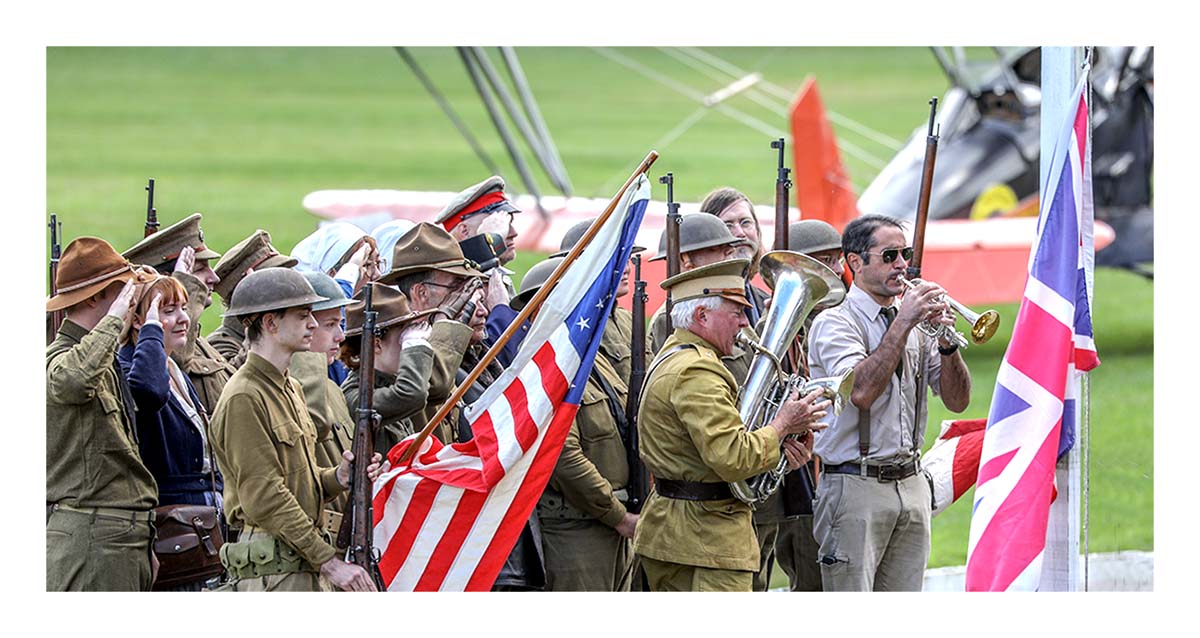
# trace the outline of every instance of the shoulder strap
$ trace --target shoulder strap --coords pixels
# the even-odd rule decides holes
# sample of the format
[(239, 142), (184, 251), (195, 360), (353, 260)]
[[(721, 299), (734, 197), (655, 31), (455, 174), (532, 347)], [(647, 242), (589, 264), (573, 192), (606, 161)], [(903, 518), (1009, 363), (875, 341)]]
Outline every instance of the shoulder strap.
[[(860, 462), (864, 463), (863, 468), (865, 472), (865, 461), (869, 453), (870, 441), (870, 407), (859, 409), (858, 425)], [(866, 327), (856, 313), (846, 310), (845, 313), (854, 325), (858, 328), (865, 350), (868, 346), (868, 333)]]

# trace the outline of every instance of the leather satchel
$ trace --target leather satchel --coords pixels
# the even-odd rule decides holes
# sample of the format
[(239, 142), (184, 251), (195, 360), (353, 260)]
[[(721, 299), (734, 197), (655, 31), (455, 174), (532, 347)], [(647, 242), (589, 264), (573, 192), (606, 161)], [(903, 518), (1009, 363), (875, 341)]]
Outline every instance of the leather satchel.
[(157, 590), (168, 589), (181, 585), (206, 580), (222, 573), (223, 569), (219, 554), (223, 542), (217, 509), (213, 506), (177, 504), (155, 507), (155, 526), (157, 531), (154, 549), (160, 563), (159, 571), (153, 589)]

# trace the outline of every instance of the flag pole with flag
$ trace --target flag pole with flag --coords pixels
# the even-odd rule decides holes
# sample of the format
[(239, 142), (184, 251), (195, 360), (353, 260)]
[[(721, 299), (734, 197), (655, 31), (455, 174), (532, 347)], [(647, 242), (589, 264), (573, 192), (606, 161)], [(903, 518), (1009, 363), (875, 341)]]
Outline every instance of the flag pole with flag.
[[(1030, 258), (1028, 279), (1009, 345), (999, 370), (982, 447), (971, 521), (966, 572), (967, 591), (1030, 591), (1038, 589), (1047, 534), (1057, 458), (1074, 442), (1075, 407), (1080, 375), (1098, 366), (1091, 321), (1092, 269), (1094, 263), (1090, 125), (1086, 73), (1081, 74), (1066, 111), (1057, 119), (1062, 130), (1049, 157), (1049, 175), (1043, 185), (1037, 237)], [(1054, 120), (1043, 117), (1043, 125), (1054, 125)]]
[(561, 280), (553, 286), (554, 274), (540, 292), (543, 302), (513, 362), (465, 413), (475, 436), (470, 441), (448, 445), (430, 438), (408, 464), (399, 462), (407, 448), (419, 443), (415, 436), (399, 443), (388, 455), (395, 467), (378, 479), (374, 485), (375, 546), (382, 551), (379, 567), (388, 591), (485, 591), (490, 589), (551, 475), (574, 417), (651, 192), (644, 164), (607, 215), (598, 219), (573, 253), (579, 259), (560, 266)]

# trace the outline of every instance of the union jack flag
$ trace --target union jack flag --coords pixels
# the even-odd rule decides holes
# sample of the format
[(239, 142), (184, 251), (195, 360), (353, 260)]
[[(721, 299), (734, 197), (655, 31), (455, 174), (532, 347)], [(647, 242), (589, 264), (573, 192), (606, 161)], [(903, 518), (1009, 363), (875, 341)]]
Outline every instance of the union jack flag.
[(984, 437), (970, 529), (966, 577), (967, 591), (1037, 590), (1045, 546), (1050, 503), (1053, 498), (1055, 464), (1060, 452), (1069, 448), (1074, 437), (1074, 407), (1079, 375), (1100, 364), (1094, 344), (1090, 309), (1094, 257), (1089, 115), (1085, 73), (1075, 90), (1070, 110), (1062, 119), (1063, 130), (1053, 151), (1047, 183), (1043, 185), (1038, 234), (1030, 259), (1029, 275), (1012, 337), (999, 371)]
[[(650, 185), (644, 173), (630, 186), (611, 215), (543, 303), (512, 363), (466, 412), (474, 437), (468, 442), (445, 445), (432, 438), (407, 467), (396, 467), (383, 475), (374, 483), (374, 544), (382, 550), (379, 568), (388, 591), (489, 591), (552, 473), (578, 406), (638, 228), (650, 196)], [(395, 465), (412, 440), (402, 441), (389, 452), (389, 460)]]

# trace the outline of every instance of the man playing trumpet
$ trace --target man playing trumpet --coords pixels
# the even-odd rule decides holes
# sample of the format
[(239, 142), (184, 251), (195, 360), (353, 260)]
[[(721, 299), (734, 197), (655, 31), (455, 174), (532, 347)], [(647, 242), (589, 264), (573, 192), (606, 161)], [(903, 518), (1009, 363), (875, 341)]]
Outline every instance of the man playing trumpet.
[(832, 376), (853, 368), (856, 377), (850, 403), (817, 439), (815, 450), (824, 463), (814, 506), (814, 536), (818, 544), (824, 591), (920, 591), (930, 548), (931, 493), (919, 460), (926, 427), (925, 385), (955, 414), (966, 410), (970, 395), (970, 375), (948, 329), (935, 339), (916, 329), (923, 322), (953, 326), (945, 291), (935, 283), (918, 281), (908, 291), (901, 278), (913, 254), (902, 225), (893, 218), (867, 214), (845, 226), (842, 251), (855, 279), (844, 303), (815, 317), (809, 336), (809, 363), (812, 376)]
[[(754, 572), (759, 569), (759, 549), (750, 506), (734, 497), (727, 482), (744, 480), (776, 467), (783, 453), (794, 470), (811, 458), (812, 431), (824, 427), (816, 423), (831, 405), (817, 390), (804, 397), (790, 396), (770, 423), (751, 432), (744, 426), (735, 403), (739, 386), (720, 358), (733, 352), (735, 335), (747, 325), (744, 277), (749, 260), (737, 259), (718, 262), (679, 274), (661, 284), (675, 299), (671, 318), (675, 328), (648, 371), (638, 421), (641, 457), (654, 477), (654, 487), (641, 514), (634, 536), (634, 550), (640, 557), (651, 591), (751, 591)], [(800, 435), (799, 439), (784, 439), (790, 434)]]

